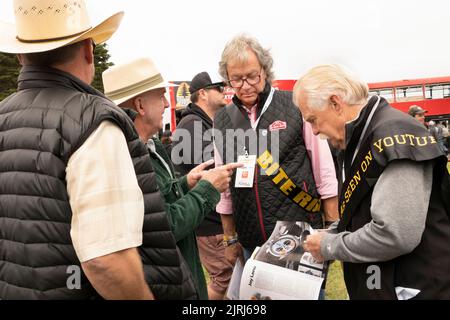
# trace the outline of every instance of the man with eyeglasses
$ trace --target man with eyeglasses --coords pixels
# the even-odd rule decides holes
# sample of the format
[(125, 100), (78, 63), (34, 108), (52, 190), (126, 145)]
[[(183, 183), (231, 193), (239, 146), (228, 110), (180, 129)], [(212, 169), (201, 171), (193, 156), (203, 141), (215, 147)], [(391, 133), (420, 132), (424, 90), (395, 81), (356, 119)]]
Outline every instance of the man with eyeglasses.
[[(274, 75), (272, 70), (273, 60), (268, 50), (264, 49), (256, 39), (244, 35), (240, 35), (231, 40), (224, 49), (219, 66), (219, 73), (236, 92), (231, 104), (217, 113), (214, 120), (214, 127), (220, 132), (215, 138), (215, 154), (216, 166), (233, 161), (249, 159), (249, 172), (240, 176), (234, 175), (230, 187), (230, 192), (222, 193), (221, 200), (215, 209), (221, 214), (224, 231), (225, 256), (233, 265), (238, 257), (248, 258), (256, 246), (261, 246), (272, 233), (277, 220), (306, 221), (315, 228), (321, 228), (338, 219), (337, 204), (337, 181), (331, 153), (326, 141), (314, 136), (310, 125), (303, 121), (301, 114), (293, 103), (291, 92), (274, 90), (271, 85)], [(239, 129), (255, 131), (256, 141), (246, 141), (239, 144), (239, 136), (235, 145), (227, 139), (227, 131), (232, 130), (238, 135)], [(241, 180), (249, 176), (247, 187), (241, 187)], [(278, 147), (271, 136), (278, 132), (279, 142)], [(252, 154), (251, 149), (256, 145), (260, 147), (256, 154)], [(267, 139), (267, 148), (261, 146), (262, 138)], [(278, 160), (270, 155), (279, 154)]]
[[(185, 175), (197, 165), (213, 158), (213, 151), (212, 134), (213, 120), (216, 112), (226, 105), (223, 82), (212, 82), (211, 78), (207, 72), (201, 72), (192, 79), (189, 90), (191, 102), (183, 113), (174, 135), (174, 146), (171, 160), (178, 164), (177, 169), (181, 175)], [(214, 209), (205, 218), (196, 230), (197, 240), (201, 261), (210, 276), (210, 281), (208, 285), (208, 295), (210, 300), (221, 300), (228, 286), (232, 271), (232, 265), (225, 259), (223, 242), (223, 230), (220, 216)], [(178, 156), (181, 161), (176, 161)]]

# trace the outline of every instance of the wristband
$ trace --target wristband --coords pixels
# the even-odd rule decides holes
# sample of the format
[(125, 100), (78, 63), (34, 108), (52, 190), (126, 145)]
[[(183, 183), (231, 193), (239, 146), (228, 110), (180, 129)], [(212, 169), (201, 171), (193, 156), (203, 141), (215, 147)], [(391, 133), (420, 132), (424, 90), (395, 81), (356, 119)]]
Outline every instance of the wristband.
[(234, 244), (238, 242), (238, 238), (236, 234), (233, 236), (227, 237), (229, 236), (224, 235), (223, 240), (223, 244), (226, 248), (227, 247)]

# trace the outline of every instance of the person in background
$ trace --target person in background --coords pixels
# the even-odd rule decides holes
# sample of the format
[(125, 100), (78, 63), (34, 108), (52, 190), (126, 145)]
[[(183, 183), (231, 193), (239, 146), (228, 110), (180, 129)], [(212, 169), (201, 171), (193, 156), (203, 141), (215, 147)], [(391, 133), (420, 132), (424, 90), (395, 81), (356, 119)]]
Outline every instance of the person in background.
[[(180, 154), (172, 154), (172, 160), (176, 158), (181, 160), (177, 166), (179, 172), (186, 174), (197, 165), (214, 158), (212, 136), (213, 119), (217, 111), (226, 105), (223, 82), (213, 82), (207, 72), (201, 72), (192, 79), (189, 90), (191, 102), (187, 107), (175, 132), (174, 139), (174, 153)], [(219, 300), (223, 298), (232, 274), (232, 266), (224, 256), (223, 235), (223, 229), (220, 216), (214, 208), (206, 217), (196, 230), (197, 240), (201, 261), (210, 276), (210, 281), (208, 285), (208, 295), (210, 300)]]
[(446, 127), (440, 122), (433, 123), (435, 122), (431, 120), (428, 124), (428, 129), (429, 131), (436, 140), (441, 150), (447, 155), (448, 151), (446, 144), (446, 136), (447, 138)]
[(415, 105), (411, 105), (408, 110), (408, 114), (414, 118), (418, 121), (423, 125), (426, 126), (425, 119), (425, 113), (429, 112), (425, 110), (419, 106)]

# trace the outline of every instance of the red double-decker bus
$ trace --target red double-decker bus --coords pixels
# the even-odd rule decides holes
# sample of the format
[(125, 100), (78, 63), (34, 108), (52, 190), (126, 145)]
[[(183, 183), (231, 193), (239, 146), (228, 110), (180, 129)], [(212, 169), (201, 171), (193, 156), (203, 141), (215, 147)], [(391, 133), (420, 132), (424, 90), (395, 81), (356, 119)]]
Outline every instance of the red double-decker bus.
[(370, 95), (379, 95), (385, 98), (394, 107), (406, 113), (411, 105), (417, 105), (428, 111), (426, 115), (426, 120), (450, 120), (450, 76), (445, 77), (441, 77), (394, 81), (373, 83), (369, 83)]

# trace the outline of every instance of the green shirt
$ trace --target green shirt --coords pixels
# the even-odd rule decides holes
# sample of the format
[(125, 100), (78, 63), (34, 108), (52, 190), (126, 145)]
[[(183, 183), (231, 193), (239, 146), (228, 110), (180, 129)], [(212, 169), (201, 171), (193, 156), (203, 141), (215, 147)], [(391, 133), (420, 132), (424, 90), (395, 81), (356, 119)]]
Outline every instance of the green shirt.
[[(194, 231), (203, 220), (206, 214), (213, 210), (220, 199), (220, 194), (207, 180), (200, 180), (195, 187), (189, 190), (186, 176), (179, 179), (171, 178), (175, 176), (172, 164), (161, 142), (157, 139), (152, 139), (155, 145), (156, 154), (150, 151), (152, 164), (157, 176), (157, 182), (166, 202), (166, 210), (172, 231), (175, 237), (180, 250), (191, 270), (198, 287), (200, 299), (207, 300), (208, 298), (206, 282), (199, 256), (195, 233)], [(170, 168), (171, 173), (167, 172)]]

